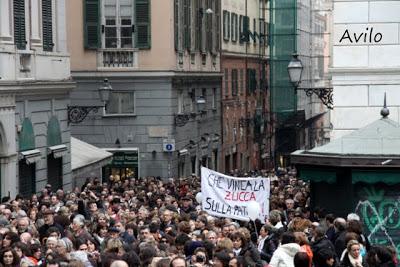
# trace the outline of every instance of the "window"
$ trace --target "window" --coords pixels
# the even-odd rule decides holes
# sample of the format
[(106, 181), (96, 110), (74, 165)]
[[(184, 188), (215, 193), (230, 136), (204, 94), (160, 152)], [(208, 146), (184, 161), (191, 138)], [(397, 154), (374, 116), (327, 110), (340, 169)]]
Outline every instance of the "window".
[(53, 51), (54, 43), (53, 45), (53, 40), (52, 19), (52, 0), (42, 0), (42, 18), (43, 38), (43, 50), (46, 51)]
[(25, 0), (14, 0), (13, 3), (14, 28), (14, 41), (17, 48), (22, 50), (26, 49), (26, 43), (25, 22)]
[(231, 80), (232, 96), (237, 96), (238, 92), (238, 70), (236, 69), (232, 69), (231, 76), (232, 74)]
[(183, 93), (184, 92), (180, 91), (178, 93), (178, 114), (180, 114), (184, 113), (184, 104)]
[(216, 109), (217, 107), (217, 92), (216, 88), (213, 88), (212, 91), (212, 95), (213, 93), (212, 98), (212, 109)]
[(106, 114), (131, 114), (131, 115), (135, 113), (135, 101), (134, 92), (112, 92), (110, 96), (110, 99), (106, 107)]
[(230, 37), (230, 13), (228, 11), (224, 10), (223, 13), (223, 38), (228, 41)]
[(244, 89), (243, 83), (244, 85), (244, 77), (243, 73), (244, 73), (243, 69), (240, 69), (239, 72), (239, 92), (242, 96), (244, 91), (243, 87)]
[(225, 95), (228, 96), (229, 94), (229, 70), (226, 68), (224, 71), (225, 88)]
[(104, 31), (103, 35), (105, 48), (133, 48), (133, 36), (132, 32), (133, 26), (133, 5), (132, 0), (105, 0), (104, 3)]
[(231, 40), (234, 42), (236, 42), (238, 38), (238, 18), (237, 14), (233, 13), (232, 12), (231, 19), (231, 31), (232, 35)]
[(256, 70), (254, 69), (247, 69), (247, 89), (248, 89), (250, 93), (255, 91), (257, 87), (256, 72)]

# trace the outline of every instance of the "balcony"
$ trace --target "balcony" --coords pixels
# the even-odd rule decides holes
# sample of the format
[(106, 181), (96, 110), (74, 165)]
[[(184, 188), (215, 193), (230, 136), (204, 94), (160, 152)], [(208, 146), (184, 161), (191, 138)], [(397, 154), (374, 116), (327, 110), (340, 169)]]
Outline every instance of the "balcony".
[(103, 49), (99, 50), (98, 55), (98, 67), (101, 69), (136, 69), (138, 66), (137, 57), (138, 59), (138, 49), (133, 48), (131, 49)]

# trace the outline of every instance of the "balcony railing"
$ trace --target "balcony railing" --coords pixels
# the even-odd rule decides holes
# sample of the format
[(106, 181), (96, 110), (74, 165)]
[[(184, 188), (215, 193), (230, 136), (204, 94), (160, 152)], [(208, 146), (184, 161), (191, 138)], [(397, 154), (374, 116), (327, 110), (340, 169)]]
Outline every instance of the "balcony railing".
[(99, 51), (99, 67), (108, 68), (136, 68), (137, 66), (137, 56), (138, 50), (136, 49), (105, 49)]

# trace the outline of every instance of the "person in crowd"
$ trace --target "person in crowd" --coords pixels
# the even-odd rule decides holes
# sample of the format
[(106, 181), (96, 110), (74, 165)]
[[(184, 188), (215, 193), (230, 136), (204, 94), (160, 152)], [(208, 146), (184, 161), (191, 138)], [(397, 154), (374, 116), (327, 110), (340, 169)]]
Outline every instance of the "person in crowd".
[(278, 246), (279, 244), (279, 238), (275, 232), (274, 231), (272, 226), (268, 224), (266, 224), (261, 227), (259, 237), (258, 246), (258, 250), (260, 254), (261, 259), (267, 263), (269, 263), (274, 252)]
[(334, 254), (336, 259), (335, 250), (335, 248), (331, 241), (326, 237), (325, 232), (326, 232), (324, 228), (320, 227), (316, 227), (316, 228), (313, 233), (313, 237), (314, 241), (311, 246), (313, 254), (313, 260), (315, 267), (319, 267), (319, 266), (324, 264), (324, 260), (322, 259), (321, 258), (321, 250), (325, 249), (326, 250), (330, 250), (330, 253)]
[(294, 267), (309, 267), (312, 262), (310, 260), (309, 256), (304, 252), (297, 252), (294, 257)]
[(7, 247), (0, 251), (0, 263), (5, 267), (19, 267), (20, 265), (20, 258), (19, 258), (17, 253), (10, 247)]
[(365, 261), (361, 255), (360, 251), (361, 249), (361, 245), (358, 241), (353, 239), (348, 242), (346, 248), (347, 246), (347, 251), (344, 256), (342, 261), (340, 263), (340, 267), (363, 267), (367, 266)]
[[(4, 197), (0, 206), (0, 238), (2, 250), (7, 250), (8, 265), (29, 266), (77, 266), (81, 267), (140, 266), (160, 267), (171, 266), (227, 266), (231, 267), (258, 266), (293, 266), (296, 253), (300, 251), (307, 254), (308, 260), (318, 258), (319, 266), (336, 266), (336, 256), (330, 245), (326, 247), (324, 233), (329, 234), (329, 239), (338, 244), (342, 243), (343, 258), (347, 252), (346, 243), (350, 237), (362, 244), (368, 245), (362, 236), (363, 232), (355, 215), (350, 215), (347, 223), (344, 219), (325, 216), (323, 207), (313, 215), (310, 205), (309, 183), (296, 179), (296, 170), (281, 168), (277, 170), (260, 170), (245, 173), (241, 170), (232, 170), (233, 174), (238, 177), (259, 175), (272, 177), (271, 185), (270, 216), (265, 222), (253, 224), (228, 218), (223, 218), (207, 214), (195, 200), (195, 196), (200, 190), (200, 179), (195, 175), (181, 179), (163, 179), (159, 177), (132, 178), (113, 174), (111, 180), (102, 183), (97, 179), (88, 178), (83, 186), (79, 186), (70, 191), (59, 189), (55, 192), (50, 185), (31, 196)], [(394, 260), (396, 253), (392, 250), (383, 250), (375, 249), (366, 257), (371, 263), (371, 267), (387, 263), (388, 254)], [(324, 230), (321, 235), (318, 229), (319, 224)], [(310, 250), (307, 238), (312, 241)], [(8, 257), (15, 252), (15, 258)], [(318, 253), (313, 251), (320, 246)], [(361, 255), (364, 250), (360, 244)]]
[(296, 254), (296, 253), (300, 251), (300, 245), (295, 242), (295, 237), (293, 233), (291, 232), (284, 232), (281, 237), (281, 240), (280, 245), (273, 254), (271, 260), (269, 264), (272, 267), (293, 267), (294, 265), (294, 258)]

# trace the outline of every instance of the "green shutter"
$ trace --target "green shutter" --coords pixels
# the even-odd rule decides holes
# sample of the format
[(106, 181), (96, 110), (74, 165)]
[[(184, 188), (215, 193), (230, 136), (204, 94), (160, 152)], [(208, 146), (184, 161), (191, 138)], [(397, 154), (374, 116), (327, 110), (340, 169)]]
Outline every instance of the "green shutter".
[(243, 31), (241, 35), (241, 41), (244, 42), (249, 42), (249, 24), (250, 20), (248, 16), (244, 16), (243, 19)]
[(95, 49), (100, 48), (101, 41), (100, 36), (100, 19), (99, 0), (84, 0), (84, 42), (85, 48), (90, 49)]
[(13, 3), (14, 26), (14, 38), (15, 44), (17, 48), (22, 50), (26, 49), (26, 44), (25, 21), (25, 1), (23, 0), (14, 0)]
[(60, 126), (57, 117), (53, 116), (52, 116), (48, 123), (47, 134), (47, 144), (49, 147), (62, 144), (62, 140)]
[(52, 20), (52, 0), (42, 0), (42, 17), (43, 37), (43, 50), (46, 51), (53, 51), (53, 47), (54, 45), (53, 41)]
[(136, 17), (135, 15), (136, 21), (137, 30), (136, 37), (136, 46), (139, 48), (150, 48), (151, 46), (151, 39), (150, 16), (150, 4), (149, 0), (136, 0), (136, 9), (135, 7)]
[(19, 134), (19, 150), (22, 151), (30, 150), (35, 149), (35, 137), (34, 133), (33, 126), (29, 118), (25, 118), (22, 124), (22, 129), (20, 133)]

